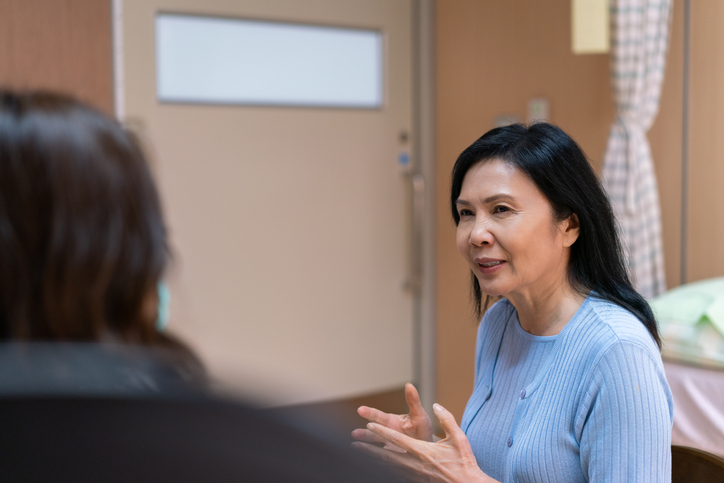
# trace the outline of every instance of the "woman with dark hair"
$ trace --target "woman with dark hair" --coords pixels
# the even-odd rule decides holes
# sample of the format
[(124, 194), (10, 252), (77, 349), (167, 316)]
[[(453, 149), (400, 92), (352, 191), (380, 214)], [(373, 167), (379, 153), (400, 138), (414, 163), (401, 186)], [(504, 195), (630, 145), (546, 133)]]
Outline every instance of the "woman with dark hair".
[[(117, 343), (158, 349), (186, 362), (189, 370), (200, 376), (202, 372), (198, 362), (183, 344), (158, 329), (159, 320), (165, 311), (159, 285), (168, 261), (166, 234), (159, 198), (146, 160), (134, 138), (116, 122), (84, 104), (57, 94), (38, 92), (18, 93), (0, 89), (0, 267), (0, 341)], [(98, 381), (100, 385), (113, 386), (111, 381)]]
[(406, 450), (406, 454), (359, 443), (355, 444), (379, 457), (406, 467), (427, 481), (670, 482), (673, 405), (660, 356), (657, 324), (647, 302), (635, 291), (628, 276), (611, 206), (580, 147), (558, 127), (540, 122), (531, 126), (515, 125), (491, 130), (462, 152), (453, 168), (450, 203), (457, 230), (457, 247), (471, 269), (472, 300), (478, 315), (486, 310), (478, 330), (474, 390), (458, 428), (453, 416), (438, 404), (433, 407), (447, 438), (433, 444), (431, 424), (412, 385), (405, 387), (410, 415), (390, 415), (365, 406), (359, 414), (371, 421), (366, 430), (356, 430), (354, 436), (365, 442), (385, 443)]

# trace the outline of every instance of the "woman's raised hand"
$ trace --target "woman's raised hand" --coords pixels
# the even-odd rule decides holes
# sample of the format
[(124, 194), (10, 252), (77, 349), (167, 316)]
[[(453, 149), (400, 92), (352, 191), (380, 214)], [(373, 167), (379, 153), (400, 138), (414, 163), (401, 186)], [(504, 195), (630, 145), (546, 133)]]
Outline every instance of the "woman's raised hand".
[[(365, 406), (358, 407), (358, 414), (372, 423), (380, 425), (418, 440), (427, 441), (432, 441), (433, 432), (431, 420), (421, 405), (419, 394), (413, 384), (407, 383), (405, 387), (405, 397), (409, 410), (408, 414), (400, 415), (387, 413)], [(387, 441), (366, 429), (357, 429), (352, 432), (352, 436), (358, 440), (371, 443), (385, 443), (387, 448), (392, 449)]]
[(367, 429), (378, 441), (385, 442), (399, 449), (396, 451), (356, 441), (353, 446), (385, 462), (407, 469), (417, 481), (454, 482), (493, 482), (494, 480), (483, 473), (479, 467), (467, 437), (457, 424), (453, 415), (438, 404), (434, 404), (434, 412), (446, 434), (445, 438), (435, 443), (424, 441), (405, 435), (400, 432), (378, 423), (368, 423)]

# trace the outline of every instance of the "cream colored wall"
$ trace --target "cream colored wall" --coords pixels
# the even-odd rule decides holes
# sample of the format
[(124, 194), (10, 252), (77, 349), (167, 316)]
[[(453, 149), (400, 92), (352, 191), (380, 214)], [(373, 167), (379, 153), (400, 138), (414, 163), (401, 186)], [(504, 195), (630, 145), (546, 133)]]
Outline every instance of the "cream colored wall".
[(437, 2), (436, 18), (437, 148), (436, 158), (437, 288), (437, 341), (438, 347), (437, 400), (460, 418), (472, 388), (475, 328), (468, 301), (468, 271), (454, 245), (454, 228), (447, 201), (450, 171), (457, 156), (467, 146), (492, 127), (494, 118), (501, 114), (515, 114), (525, 121), (528, 99), (545, 96), (550, 102), (550, 120), (559, 125), (577, 140), (596, 167), (600, 167), (613, 114), (608, 74), (608, 55), (572, 55), (570, 38), (570, 0), (535, 2), (524, 0), (447, 0)]

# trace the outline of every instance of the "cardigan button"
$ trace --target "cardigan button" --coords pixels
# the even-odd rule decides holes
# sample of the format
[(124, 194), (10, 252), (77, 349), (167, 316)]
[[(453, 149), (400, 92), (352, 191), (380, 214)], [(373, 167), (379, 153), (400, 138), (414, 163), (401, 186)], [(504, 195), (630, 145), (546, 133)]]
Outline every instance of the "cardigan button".
[(513, 440), (512, 436), (509, 436), (508, 440), (507, 441), (507, 446), (510, 447), (512, 446)]
[(520, 398), (523, 399), (525, 398), (526, 393), (525, 389), (523, 389), (520, 394)]

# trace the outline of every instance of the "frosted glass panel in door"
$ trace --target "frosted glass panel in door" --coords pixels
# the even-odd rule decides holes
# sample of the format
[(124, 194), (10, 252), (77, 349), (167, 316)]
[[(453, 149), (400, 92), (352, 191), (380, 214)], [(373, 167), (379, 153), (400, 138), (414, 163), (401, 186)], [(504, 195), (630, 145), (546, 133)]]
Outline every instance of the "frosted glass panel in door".
[(382, 104), (382, 35), (378, 31), (227, 18), (220, 18), (167, 14), (158, 14), (155, 22), (158, 96), (161, 101), (180, 102), (232, 103), (311, 106), (377, 108)]

